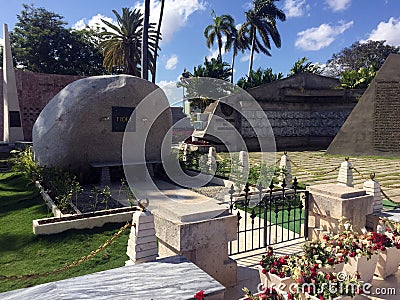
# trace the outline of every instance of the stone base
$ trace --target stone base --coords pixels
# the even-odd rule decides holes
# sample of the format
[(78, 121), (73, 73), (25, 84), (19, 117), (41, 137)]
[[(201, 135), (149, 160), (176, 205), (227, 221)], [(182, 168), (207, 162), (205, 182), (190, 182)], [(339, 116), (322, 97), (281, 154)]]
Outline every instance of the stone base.
[(364, 190), (360, 190), (346, 186), (342, 186), (337, 184), (322, 184), (308, 187), (310, 195), (309, 211), (314, 223), (309, 226), (329, 231), (336, 234), (338, 230), (338, 220), (344, 217), (352, 222), (353, 230), (360, 232), (366, 225), (366, 215), (371, 214), (372, 212), (373, 196), (367, 195)]
[[(159, 253), (160, 257), (166, 257), (179, 254), (185, 257), (218, 281), (226, 287), (230, 287), (236, 285), (237, 281), (237, 263), (228, 257), (228, 242), (236, 239), (236, 216), (231, 215), (227, 215), (215, 218), (207, 219), (194, 222), (183, 222), (165, 215), (165, 211), (161, 212), (155, 210), (153, 212), (155, 216), (155, 223), (158, 240)], [(191, 215), (194, 212), (190, 211)]]
[(228, 257), (228, 248), (223, 246), (221, 247), (208, 247), (196, 250), (188, 251), (179, 251), (166, 244), (164, 241), (159, 240), (158, 251), (160, 258), (174, 256), (178, 254), (183, 256), (195, 263), (200, 268), (226, 287), (234, 287), (237, 283), (237, 262)]

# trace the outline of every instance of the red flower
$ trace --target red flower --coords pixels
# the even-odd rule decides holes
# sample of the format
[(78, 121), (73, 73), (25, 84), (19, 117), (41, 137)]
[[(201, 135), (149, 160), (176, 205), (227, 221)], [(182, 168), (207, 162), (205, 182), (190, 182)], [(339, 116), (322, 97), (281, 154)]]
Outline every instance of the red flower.
[(380, 249), (381, 251), (385, 251), (387, 249), (383, 246), (381, 246)]
[(325, 298), (324, 299), (323, 295), (319, 295), (319, 300), (324, 300)]
[(273, 268), (271, 268), (269, 272), (272, 274), (276, 274), (277, 273), (275, 269)]
[(266, 274), (267, 272), (268, 271), (264, 268), (262, 271), (263, 274)]
[(201, 290), (195, 294), (194, 298), (199, 300), (203, 300), (204, 298), (204, 290)]
[(351, 257), (355, 257), (356, 256), (356, 252), (352, 252), (352, 254), (351, 252), (349, 256)]
[(290, 293), (287, 294), (287, 299), (290, 300), (294, 299), (293, 298), (293, 295)]

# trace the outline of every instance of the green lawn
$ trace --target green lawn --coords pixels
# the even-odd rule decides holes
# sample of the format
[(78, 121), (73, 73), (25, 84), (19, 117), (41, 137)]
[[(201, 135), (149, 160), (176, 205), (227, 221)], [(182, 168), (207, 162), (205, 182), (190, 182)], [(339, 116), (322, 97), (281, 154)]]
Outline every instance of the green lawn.
[[(42, 273), (56, 269), (77, 260), (95, 250), (113, 235), (124, 224), (111, 224), (100, 229), (82, 230), (71, 230), (60, 234), (48, 236), (35, 236), (32, 231), (32, 220), (49, 216), (48, 210), (35, 187), (31, 185), (22, 177), (12, 172), (0, 173), (0, 275), (22, 275), (36, 273)], [(77, 267), (49, 276), (26, 280), (0, 280), (0, 292), (26, 287), (43, 283), (77, 276), (122, 266), (127, 259), (126, 251), (129, 229), (123, 235), (115, 240), (110, 246), (90, 260)]]
[[(305, 215), (305, 210), (298, 208), (293, 209), (293, 207), (290, 211), (290, 217), (287, 209), (280, 210), (277, 214), (273, 211), (267, 210), (266, 216), (268, 221), (272, 224), (276, 224), (283, 227), (283, 228), (288, 229), (297, 233), (300, 233), (301, 229), (301, 224), (304, 224), (303, 220), (300, 220), (300, 212), (301, 210), (301, 218), (304, 219)], [(264, 212), (262, 208), (260, 213), (258, 212), (258, 208), (256, 206), (255, 212), (259, 218), (264, 219)], [(252, 213), (252, 208), (247, 208), (248, 213)], [(244, 207), (238, 207), (244, 211)]]

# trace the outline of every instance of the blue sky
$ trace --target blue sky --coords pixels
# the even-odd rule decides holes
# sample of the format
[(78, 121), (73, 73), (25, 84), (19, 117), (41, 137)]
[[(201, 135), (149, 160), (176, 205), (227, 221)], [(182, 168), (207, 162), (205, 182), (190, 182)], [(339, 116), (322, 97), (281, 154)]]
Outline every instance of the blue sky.
[[(333, 54), (350, 45), (357, 40), (387, 40), (387, 44), (400, 46), (400, 0), (282, 0), (277, 2), (277, 6), (284, 10), (287, 16), (287, 21), (277, 23), (282, 39), (282, 46), (279, 50), (273, 46), (271, 51), (272, 57), (257, 54), (254, 64), (254, 68), (263, 67), (271, 67), (274, 72), (281, 72), (285, 75), (289, 72), (290, 68), (297, 59), (305, 56), (313, 62), (325, 63)], [(210, 13), (213, 8), (217, 15), (230, 14), (234, 17), (236, 24), (241, 24), (244, 20), (244, 13), (251, 5), (251, 1), (227, 0), (166, 0), (165, 10), (162, 30), (164, 39), (161, 44), (157, 81), (163, 85), (177, 80), (185, 67), (192, 71), (194, 66), (201, 64), (205, 57), (216, 56), (217, 50), (215, 46), (212, 50), (207, 49), (203, 32), (205, 27), (213, 21)], [(122, 7), (141, 7), (143, 1), (70, 0), (66, 1), (43, 0), (39, 1), (0, 0), (0, 23), (7, 23), (12, 31), (17, 20), (16, 16), (22, 9), (22, 2), (33, 3), (38, 7), (43, 7), (64, 16), (69, 27), (78, 28), (87, 24), (91, 25), (101, 18), (113, 18), (112, 8), (120, 12)], [(248, 65), (248, 52), (237, 57), (235, 68), (235, 81), (247, 73)], [(160, 7), (159, 0), (151, 0), (151, 19), (157, 21)], [(231, 52), (223, 55), (224, 61), (231, 62)], [(0, 38), (4, 37), (1, 30)]]

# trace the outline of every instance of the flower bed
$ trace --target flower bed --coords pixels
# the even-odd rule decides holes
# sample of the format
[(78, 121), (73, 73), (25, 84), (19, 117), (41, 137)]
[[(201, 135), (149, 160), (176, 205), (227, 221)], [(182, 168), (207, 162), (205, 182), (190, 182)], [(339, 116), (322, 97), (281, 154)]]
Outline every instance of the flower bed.
[[(400, 226), (382, 222), (381, 231), (357, 233), (352, 230), (351, 224), (347, 223), (339, 225), (340, 233), (333, 235), (325, 235), (321, 241), (306, 242), (303, 247), (304, 254), (277, 257), (270, 246), (262, 258), (259, 269), (261, 284), (266, 288), (274, 288), (287, 299), (334, 299), (342, 297), (352, 297), (362, 292), (361, 284), (372, 280), (374, 273), (384, 278), (397, 272), (400, 260), (400, 237), (399, 232)], [(326, 287), (336, 284), (351, 288), (351, 290), (345, 289), (332, 290)], [(260, 293), (260, 298), (243, 298), (246, 299), (263, 299), (264, 295)], [(280, 299), (278, 298), (266, 298), (270, 299)]]
[(131, 222), (133, 212), (138, 210), (138, 207), (130, 207), (128, 208), (121, 208), (99, 211), (77, 215), (66, 216), (59, 218), (55, 217), (35, 220), (33, 220), (33, 231), (35, 235), (47, 235), (59, 233), (71, 229), (90, 229), (96, 227), (101, 227), (107, 223), (116, 223)]

